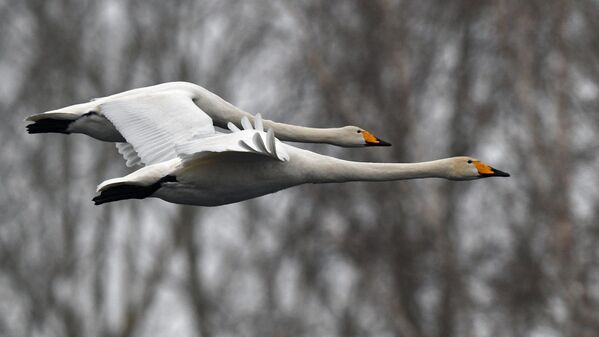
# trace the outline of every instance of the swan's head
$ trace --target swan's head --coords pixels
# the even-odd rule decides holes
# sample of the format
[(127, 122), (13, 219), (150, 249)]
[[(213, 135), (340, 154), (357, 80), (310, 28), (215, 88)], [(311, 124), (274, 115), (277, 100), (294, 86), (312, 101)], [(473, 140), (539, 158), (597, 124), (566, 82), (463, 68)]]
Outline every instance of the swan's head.
[(351, 147), (374, 146), (391, 146), (391, 144), (378, 138), (368, 131), (362, 128), (355, 126), (346, 126), (339, 129), (335, 142), (341, 145)]
[(453, 180), (470, 180), (491, 177), (509, 177), (511, 174), (496, 169), (485, 163), (477, 159), (465, 156), (461, 157), (455, 157), (447, 159), (448, 165), (444, 165), (447, 169), (447, 178)]

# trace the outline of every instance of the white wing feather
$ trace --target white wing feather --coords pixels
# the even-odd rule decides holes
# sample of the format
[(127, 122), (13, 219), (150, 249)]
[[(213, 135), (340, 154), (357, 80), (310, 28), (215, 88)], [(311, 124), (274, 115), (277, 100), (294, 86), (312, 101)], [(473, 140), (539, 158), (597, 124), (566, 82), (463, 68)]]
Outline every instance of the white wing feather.
[[(147, 165), (153, 164), (176, 158), (175, 144), (210, 136), (215, 134), (212, 119), (194, 104), (188, 95), (180, 91), (169, 91), (165, 92), (130, 96), (105, 103), (100, 105), (101, 112), (111, 121), (135, 151), (140, 161)], [(135, 158), (127, 151), (126, 146), (120, 146), (120, 150), (124, 151), (125, 159), (132, 165), (136, 163)]]
[[(176, 153), (185, 161), (199, 158), (209, 153), (230, 152), (240, 152), (251, 153), (266, 156), (284, 162), (289, 160), (289, 156), (281, 142), (274, 138), (274, 134), (255, 130), (244, 130), (227, 134), (222, 134), (199, 140), (181, 143), (176, 145)], [(266, 146), (266, 144), (271, 144), (272, 148)]]
[(253, 130), (253, 127), (251, 123), (247, 117), (245, 116), (241, 119), (241, 123), (244, 130)]
[(125, 142), (123, 143), (116, 143), (116, 145), (118, 152), (122, 155), (126, 162), (126, 166), (129, 167), (137, 166), (138, 165), (142, 165), (142, 162), (137, 153), (131, 144)]
[(231, 122), (228, 122), (227, 125), (228, 129), (233, 132), (236, 132), (241, 131), (236, 125)]
[(254, 124), (254, 128), (259, 131), (264, 131), (263, 124), (263, 122), (262, 117), (260, 113), (258, 113), (255, 115)]

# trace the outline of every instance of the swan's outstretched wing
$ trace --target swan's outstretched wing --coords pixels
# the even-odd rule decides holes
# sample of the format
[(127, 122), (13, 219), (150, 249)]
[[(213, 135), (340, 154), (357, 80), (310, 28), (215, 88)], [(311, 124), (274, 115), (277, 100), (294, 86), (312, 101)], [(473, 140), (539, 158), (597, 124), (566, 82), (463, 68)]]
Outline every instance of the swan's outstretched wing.
[(100, 108), (102, 113), (108, 118), (127, 141), (116, 146), (126, 160), (129, 167), (141, 163), (149, 165), (176, 158), (175, 144), (210, 136), (215, 134), (212, 119), (193, 103), (192, 99), (183, 91), (166, 91), (164, 92), (131, 96), (101, 104)]
[(185, 161), (196, 159), (212, 153), (233, 152), (237, 152), (250, 153), (264, 156), (281, 161), (289, 161), (289, 156), (283, 144), (274, 136), (274, 132), (270, 129), (266, 133), (262, 128), (262, 121), (261, 116), (257, 114), (255, 120), (256, 129), (254, 129), (249, 121), (245, 116), (242, 120), (242, 124), (245, 130), (241, 130), (231, 123), (229, 123), (229, 127), (233, 133), (225, 134), (220, 134), (209, 137), (181, 143), (176, 145), (175, 150), (179, 156)]

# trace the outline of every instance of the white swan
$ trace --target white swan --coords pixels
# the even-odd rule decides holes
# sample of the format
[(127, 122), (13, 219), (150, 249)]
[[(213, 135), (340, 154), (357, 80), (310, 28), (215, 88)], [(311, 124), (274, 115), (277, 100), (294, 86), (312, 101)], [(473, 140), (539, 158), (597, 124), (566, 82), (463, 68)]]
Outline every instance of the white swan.
[(352, 162), (318, 154), (282, 143), (274, 137), (272, 130), (264, 133), (261, 119), (257, 117), (254, 130), (247, 119), (243, 120), (244, 131), (230, 124), (234, 133), (215, 135), (179, 142), (162, 138), (161, 143), (151, 142), (153, 125), (133, 119), (129, 120), (115, 118), (110, 112), (108, 116), (140, 155), (142, 162), (152, 162), (147, 158), (153, 156), (157, 144), (160, 152), (167, 148), (174, 149), (174, 158), (146, 166), (124, 177), (107, 180), (98, 186), (99, 194), (93, 200), (96, 205), (126, 199), (156, 197), (174, 203), (204, 206), (217, 206), (241, 201), (271, 193), (290, 187), (307, 183), (324, 183), (358, 181), (385, 181), (434, 177), (455, 180), (469, 180), (494, 176), (508, 177), (510, 175), (470, 157), (456, 157), (427, 162), (406, 164)]
[[(226, 128), (227, 123), (231, 122), (241, 128), (241, 118), (246, 117), (252, 122), (254, 118), (252, 115), (234, 106), (215, 94), (200, 86), (185, 82), (170, 82), (157, 85), (130, 90), (117, 94), (93, 100), (87, 103), (78, 104), (55, 110), (30, 116), (26, 120), (34, 123), (27, 125), (28, 133), (82, 133), (102, 141), (115, 142), (124, 142), (125, 138), (105, 115), (105, 106), (124, 99), (134, 102), (139, 101), (138, 107), (146, 107), (150, 104), (154, 105), (153, 110), (155, 114), (151, 117), (156, 121), (168, 123), (173, 119), (188, 125), (213, 130), (212, 125)], [(336, 128), (314, 128), (304, 127), (264, 120), (264, 126), (273, 129), (279, 139), (298, 142), (323, 143), (347, 147), (374, 146), (387, 146), (391, 144), (381, 140), (362, 128), (351, 126)], [(176, 93), (170, 97), (169, 93)]]

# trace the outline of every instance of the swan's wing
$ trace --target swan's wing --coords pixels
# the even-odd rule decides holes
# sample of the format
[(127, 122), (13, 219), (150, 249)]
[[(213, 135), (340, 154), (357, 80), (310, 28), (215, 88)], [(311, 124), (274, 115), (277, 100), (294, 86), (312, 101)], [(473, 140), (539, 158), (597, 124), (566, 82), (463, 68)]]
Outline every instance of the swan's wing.
[(126, 142), (122, 142), (120, 143), (116, 143), (116, 147), (119, 153), (122, 155), (126, 162), (126, 167), (131, 167), (139, 165), (143, 165), (141, 159), (131, 144)]
[[(179, 157), (186, 161), (196, 159), (210, 153), (237, 152), (250, 153), (264, 156), (281, 161), (289, 161), (289, 156), (283, 145), (279, 140), (275, 138), (273, 131), (270, 129), (266, 132), (252, 128), (250, 123), (245, 116), (242, 121), (245, 130), (240, 130), (236, 127), (231, 127), (233, 132), (228, 134), (220, 134), (210, 137), (181, 143), (176, 145), (175, 149)], [(261, 118), (257, 115), (257, 119)], [(259, 121), (256, 125), (260, 125)]]
[(120, 152), (125, 157), (128, 165), (134, 165), (140, 162), (147, 165), (158, 163), (177, 157), (175, 150), (175, 144), (204, 137), (215, 135), (212, 119), (194, 104), (191, 98), (182, 91), (167, 91), (165, 92), (129, 96), (116, 100), (107, 102), (100, 105), (101, 111), (113, 124), (130, 145), (116, 145)]

